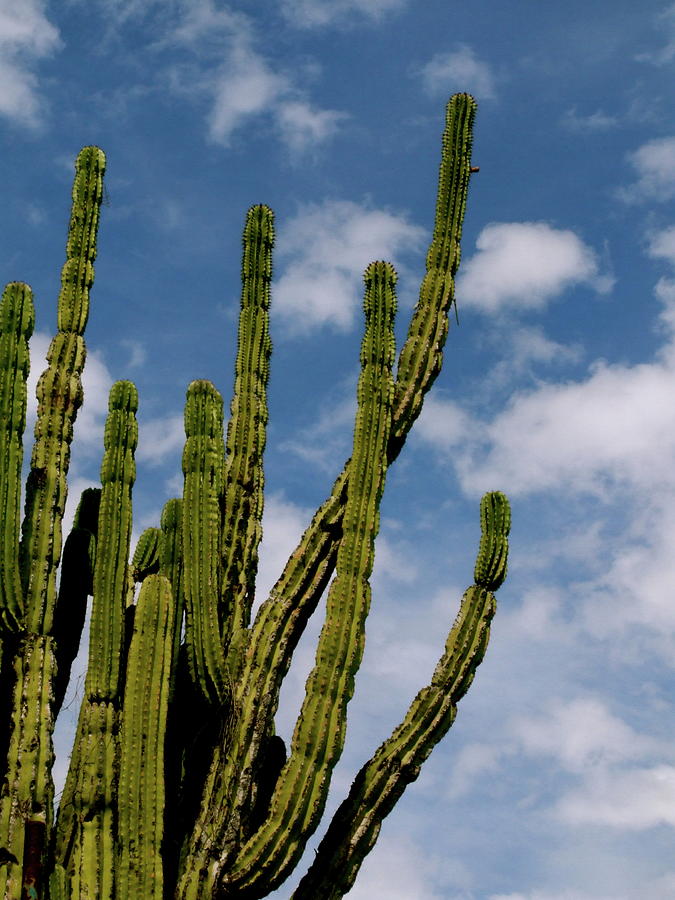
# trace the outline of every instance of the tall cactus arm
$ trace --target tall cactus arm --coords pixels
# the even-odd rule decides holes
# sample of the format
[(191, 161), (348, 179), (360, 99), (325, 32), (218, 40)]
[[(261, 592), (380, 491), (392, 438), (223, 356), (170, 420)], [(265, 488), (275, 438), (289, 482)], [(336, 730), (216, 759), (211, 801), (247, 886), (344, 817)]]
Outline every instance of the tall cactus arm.
[(172, 589), (173, 602), (172, 607), (174, 618), (172, 626), (173, 641), (171, 675), (171, 696), (173, 697), (177, 669), (184, 608), (183, 585), (182, 522), (182, 500), (174, 497), (165, 504), (160, 518), (159, 573), (168, 579)]
[(27, 398), (26, 380), (29, 368), (28, 342), (34, 328), (34, 310), (31, 290), (26, 284), (10, 282), (4, 290), (0, 304), (0, 519), (2, 526), (0, 537), (0, 629), (17, 632), (21, 627), (23, 615), (23, 597), (19, 569), (19, 549), (21, 486), (20, 480), (23, 457), (22, 437), (25, 426)]
[(61, 525), (67, 494), (66, 483), (74, 421), (82, 399), (81, 375), (85, 364), (86, 352), (83, 334), (88, 314), (90, 289), (94, 276), (93, 262), (96, 252), (96, 239), (103, 186), (102, 181), (105, 164), (104, 152), (95, 147), (85, 147), (77, 157), (70, 223), (57, 312), (58, 331), (51, 344), (47, 355), (48, 365), (37, 385), (38, 410), (30, 472), (28, 477), (20, 556), (22, 582), (26, 599), (26, 628), (33, 633), (50, 633), (56, 589), (56, 572), (61, 550)]
[(188, 388), (185, 415), (186, 440), (183, 455), (184, 491), (182, 508), (183, 516), (183, 532), (184, 586), (186, 609), (186, 642), (191, 675), (208, 701), (221, 708), (231, 695), (219, 618), (220, 578), (220, 500), (222, 491), (224, 444), (223, 437), (223, 399), (209, 381), (195, 381)]
[(143, 583), (137, 605), (132, 639), (128, 658), (120, 740), (120, 768), (118, 798), (118, 896), (126, 898), (152, 898), (163, 900), (162, 844), (165, 795), (164, 780), (164, 745), (171, 677), (174, 613), (171, 587), (165, 576), (151, 575)]
[(417, 778), (421, 765), (454, 722), (457, 704), (467, 691), (482, 660), (488, 643), (490, 623), (495, 611), (494, 592), (505, 578), (510, 514), (507, 498), (497, 491), (484, 495), (481, 504), (482, 534), (477, 563), (476, 583), (464, 593), (459, 612), (446, 641), (445, 651), (436, 668), (430, 685), (421, 690), (412, 703), (403, 721), (357, 774), (348, 796), (336, 812), (309, 868), (293, 895), (293, 900), (313, 900), (318, 897), (328, 900), (339, 900), (353, 885), (362, 862), (378, 837), (382, 822), (403, 794), (408, 784)]
[(393, 420), (388, 453), (390, 462), (397, 456), (412, 425), (421, 412), (424, 397), (439, 373), (442, 362), (442, 352), (448, 332), (448, 311), (454, 300), (454, 278), (460, 263), (460, 244), (471, 170), (472, 133), (476, 109), (476, 101), (469, 94), (455, 94), (447, 104), (445, 129), (443, 135), (437, 202), (433, 235), (426, 257), (426, 271), (420, 287), (419, 297), (398, 362)]
[[(328, 791), (332, 770), (342, 751), (346, 726), (346, 707), (353, 693), (355, 675), (361, 663), (365, 638), (365, 622), (370, 602), (369, 576), (372, 570), (375, 538), (379, 528), (379, 505), (384, 485), (393, 392), (392, 369), (395, 355), (393, 325), (396, 303), (394, 287), (397, 275), (388, 263), (376, 262), (367, 267), (364, 307), (367, 322), (361, 352), (361, 373), (357, 390), (357, 406), (350, 483), (344, 520), (344, 533), (338, 553), (335, 578), (329, 590), (325, 620), (319, 640), (315, 665), (307, 681), (305, 697), (292, 741), (289, 758), (278, 779), (265, 823), (242, 848), (231, 869), (223, 872), (221, 882), (226, 896), (242, 891), (258, 898), (278, 886), (296, 863), (321, 816)], [(250, 704), (252, 685), (245, 683), (242, 704)]]
[(221, 619), (224, 637), (248, 627), (255, 586), (263, 507), (263, 455), (266, 437), (267, 409), (266, 394), (271, 348), (269, 329), (270, 284), (272, 275), (273, 213), (268, 207), (259, 204), (248, 211), (243, 237), (242, 290), (234, 390), (227, 432), (224, 489), (222, 540), (223, 570)]
[(126, 380), (114, 383), (109, 396), (109, 413), (106, 421), (104, 437), (104, 452), (101, 470), (101, 489), (96, 560), (93, 581), (93, 598), (90, 631), (89, 660), (85, 689), (90, 699), (116, 701), (120, 691), (120, 659), (124, 636), (124, 615), (126, 600), (128, 560), (129, 556), (132, 518), (132, 489), (135, 478), (134, 454), (138, 438), (138, 428), (135, 414), (138, 407), (138, 395), (135, 386)]

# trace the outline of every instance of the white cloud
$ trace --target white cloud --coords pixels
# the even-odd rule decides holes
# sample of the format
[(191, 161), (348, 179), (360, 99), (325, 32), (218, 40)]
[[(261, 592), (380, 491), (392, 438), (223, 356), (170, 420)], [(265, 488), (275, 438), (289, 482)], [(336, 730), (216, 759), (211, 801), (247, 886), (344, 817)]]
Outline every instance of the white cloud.
[(266, 497), (262, 524), (263, 534), (259, 552), (259, 566), (256, 587), (256, 606), (266, 599), (271, 589), (281, 575), (290, 555), (294, 551), (310, 521), (314, 510), (310, 510), (293, 503), (277, 493)]
[(281, 8), (288, 21), (297, 27), (305, 28), (320, 27), (338, 24), (349, 24), (351, 17), (356, 14), (373, 21), (381, 21), (387, 14), (395, 12), (407, 4), (407, 0), (282, 0)]
[(489, 223), (481, 232), (476, 241), (477, 252), (464, 263), (458, 279), (457, 290), (458, 303), (489, 313), (510, 309), (524, 309), (541, 308), (569, 287), (578, 284), (586, 284), (602, 294), (611, 288), (611, 279), (600, 275), (595, 254), (570, 230), (556, 229), (544, 222)]
[(609, 711), (603, 702), (596, 698), (581, 698), (570, 701), (549, 701), (547, 712), (541, 716), (515, 718), (512, 723), (512, 730), (523, 750), (530, 755), (545, 755), (553, 757), (565, 770), (582, 775), (591, 768), (603, 767), (641, 758), (665, 750), (655, 739), (641, 735)]
[(439, 868), (438, 861), (433, 859), (429, 853), (418, 848), (412, 841), (384, 837), (379, 840), (374, 849), (366, 858), (353, 889), (346, 895), (352, 900), (410, 900), (442, 900), (443, 894), (438, 892), (434, 886)]
[(280, 227), (277, 239), (277, 258), (282, 274), (273, 287), (273, 312), (284, 320), (290, 332), (302, 335), (325, 325), (345, 332), (352, 327), (363, 296), (363, 271), (370, 262), (377, 259), (389, 259), (396, 267), (399, 254), (420, 246), (424, 235), (423, 229), (409, 222), (405, 215), (371, 208), (349, 201), (328, 200), (322, 204), (303, 207), (295, 218)]
[(141, 418), (139, 422), (139, 439), (136, 454), (136, 460), (153, 465), (161, 465), (169, 455), (177, 455), (181, 452), (185, 442), (184, 420), (182, 415), (174, 415), (155, 419), (145, 420)]
[(648, 254), (652, 257), (665, 259), (671, 264), (675, 266), (675, 225), (652, 235), (648, 247)]
[(280, 104), (278, 112), (279, 125), (284, 141), (292, 152), (299, 154), (324, 142), (338, 132), (339, 121), (347, 118), (347, 114), (333, 110), (326, 110), (316, 109), (304, 101), (288, 100)]
[(667, 764), (652, 767), (627, 770), (622, 769), (610, 771), (598, 770), (584, 784), (583, 788), (572, 791), (560, 800), (557, 811), (561, 818), (572, 825), (587, 824), (601, 825), (630, 830), (642, 830), (662, 825), (675, 826), (675, 767)]
[(56, 51), (61, 45), (58, 30), (50, 23), (45, 14), (45, 4), (39, 0), (22, 0), (21, 4), (8, 0), (0, 0), (0, 114), (20, 125), (35, 128), (42, 124), (44, 103), (38, 88), (38, 79), (34, 72), (35, 63)]
[(432, 95), (442, 94), (447, 95), (457, 92), (468, 92), (480, 99), (495, 99), (495, 80), (489, 64), (477, 58), (472, 48), (466, 45), (459, 45), (456, 50), (435, 55), (419, 70), (426, 89)]
[(248, 16), (225, 8), (217, 9), (211, 0), (197, 0), (181, 7), (179, 23), (170, 30), (159, 46), (178, 46), (190, 50), (197, 60), (196, 67), (171, 66), (170, 83), (179, 94), (209, 95), (212, 104), (207, 117), (209, 138), (228, 147), (235, 132), (260, 117), (266, 117), (279, 132), (284, 143), (294, 155), (301, 154), (320, 145), (334, 136), (346, 114), (335, 110), (317, 108), (308, 101), (296, 78), (281, 70), (258, 49), (261, 43)]
[(209, 118), (209, 132), (212, 139), (227, 145), (233, 132), (247, 119), (271, 109), (281, 93), (288, 89), (288, 83), (284, 77), (273, 72), (265, 61), (248, 47), (236, 45), (233, 49), (227, 62), (215, 78), (213, 87), (214, 103)]
[(646, 200), (667, 200), (675, 196), (675, 135), (650, 140), (628, 156), (629, 161), (637, 173), (637, 181), (625, 188), (619, 189), (616, 194), (626, 202), (638, 202)]
[(440, 398), (436, 394), (432, 393), (426, 397), (422, 411), (415, 427), (415, 434), (440, 449), (447, 450), (464, 444), (470, 431), (474, 426), (472, 419), (456, 402)]

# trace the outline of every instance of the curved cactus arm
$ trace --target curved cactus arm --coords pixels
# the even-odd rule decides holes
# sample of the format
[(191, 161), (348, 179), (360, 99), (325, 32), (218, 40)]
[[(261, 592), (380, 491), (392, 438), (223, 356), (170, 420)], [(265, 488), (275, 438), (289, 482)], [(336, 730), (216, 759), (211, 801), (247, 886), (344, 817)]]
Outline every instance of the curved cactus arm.
[(58, 598), (55, 607), (52, 634), (56, 643), (56, 653), (57, 671), (54, 683), (54, 697), (53, 706), (55, 719), (60, 709), (69, 683), (72, 664), (78, 652), (86, 614), (87, 596), (93, 593), (93, 579), (101, 488), (88, 488), (83, 491), (75, 516), (72, 529), (65, 542), (62, 558)]
[(421, 412), (424, 397), (440, 372), (442, 361), (442, 352), (448, 333), (448, 311), (454, 300), (454, 279), (460, 263), (460, 244), (471, 170), (471, 156), (476, 103), (473, 97), (464, 93), (452, 96), (446, 107), (446, 118), (443, 136), (437, 200), (433, 235), (426, 257), (426, 271), (420, 287), (419, 298), (398, 360), (393, 418), (388, 453), (389, 463), (397, 456), (412, 425)]
[[(14, 724), (10, 737), (7, 765), (0, 796), (0, 844), (13, 858), (0, 864), (0, 895), (9, 900), (23, 900), (24, 863), (28, 854), (26, 844), (31, 842), (31, 833), (39, 831), (43, 837), (51, 826), (53, 807), (53, 785), (51, 773), (54, 758), (52, 736), (54, 722), (51, 707), (51, 688), (55, 667), (54, 642), (53, 637), (28, 634), (23, 638), (14, 662), (15, 675), (12, 720)], [(45, 844), (32, 864), (39, 867)]]
[[(268, 816), (261, 828), (245, 843), (231, 864), (226, 858), (228, 841), (224, 832), (240, 819), (251, 796), (251, 784), (242, 787), (241, 775), (252, 763), (251, 748), (242, 747), (240, 722), (254, 718), (261, 672), (255, 663), (247, 666), (237, 690), (238, 717), (228, 750), (229, 759), (224, 768), (224, 785), (228, 779), (228, 768), (233, 761), (239, 782), (233, 808), (223, 796), (216, 798), (208, 781), (205, 797), (218, 803), (218, 809), (205, 801), (194, 836), (200, 835), (201, 853), (195, 854), (178, 896), (191, 896), (189, 882), (219, 883), (225, 897), (241, 891), (258, 898), (282, 882), (296, 862), (322, 814), (333, 767), (341, 754), (346, 724), (346, 706), (353, 692), (354, 676), (360, 664), (364, 642), (364, 627), (370, 600), (369, 576), (372, 569), (374, 541), (379, 527), (379, 506), (386, 473), (386, 452), (393, 395), (395, 272), (388, 263), (371, 263), (365, 274), (365, 301), (366, 327), (361, 352), (361, 373), (357, 390), (358, 403), (344, 533), (338, 553), (335, 578), (328, 595), (326, 616), (318, 644), (315, 666), (308, 679), (304, 703), (297, 723), (288, 760), (276, 782)], [(211, 839), (227, 849), (215, 859)]]
[(171, 678), (174, 615), (171, 585), (162, 575), (151, 575), (143, 583), (137, 605), (133, 634), (128, 657), (120, 742), (120, 768), (118, 798), (118, 896), (163, 899), (163, 873), (161, 852), (164, 826), (164, 746)]
[(23, 283), (10, 283), (5, 287), (0, 304), (0, 520), (3, 524), (0, 536), (0, 629), (15, 632), (22, 626), (24, 608), (23, 595), (19, 569), (19, 553), (21, 490), (21, 472), (23, 457), (23, 435), (26, 417), (27, 395), (26, 381), (29, 369), (29, 356), (28, 343), (34, 328), (34, 308), (31, 289)]
[(220, 500), (222, 492), (224, 446), (223, 435), (223, 405), (221, 396), (209, 381), (194, 381), (188, 388), (185, 415), (186, 440), (183, 455), (184, 488), (182, 509), (183, 517), (182, 541), (183, 547), (186, 624), (185, 638), (191, 675), (208, 701), (218, 709), (226, 703), (231, 694), (219, 618), (220, 583)]
[(248, 626), (255, 587), (263, 508), (263, 455), (266, 438), (267, 409), (266, 395), (271, 347), (269, 332), (270, 283), (272, 275), (272, 251), (274, 240), (273, 213), (267, 206), (257, 205), (248, 211), (243, 237), (242, 288), (234, 390), (227, 432), (223, 506), (222, 551), (223, 565), (221, 611), (222, 632), (225, 638)]
[(465, 592), (458, 615), (446, 641), (445, 651), (436, 668), (430, 684), (418, 693), (402, 722), (357, 774), (348, 796), (336, 812), (309, 868), (293, 895), (293, 900), (313, 900), (317, 897), (338, 900), (351, 889), (365, 857), (375, 844), (383, 821), (403, 794), (408, 784), (415, 780), (423, 763), (454, 722), (457, 704), (467, 691), (484, 656), (489, 637), (490, 622), (496, 609), (494, 592), (505, 578), (510, 514), (508, 502), (502, 493), (493, 492), (484, 496), (481, 505), (482, 533), (477, 565), (480, 569), (474, 585)]
[(93, 579), (93, 598), (90, 631), (89, 658), (85, 689), (89, 699), (116, 701), (120, 691), (120, 661), (124, 638), (124, 619), (127, 591), (127, 580), (132, 520), (132, 489), (135, 478), (134, 454), (138, 438), (138, 428), (135, 414), (138, 407), (138, 395), (134, 384), (125, 380), (114, 383), (109, 396), (109, 413), (106, 421), (104, 437), (104, 452), (101, 470), (102, 487), (100, 501), (96, 561)]
[(67, 494), (66, 478), (69, 465), (74, 420), (82, 400), (81, 375), (85, 364), (86, 350), (83, 335), (89, 308), (89, 292), (94, 276), (93, 261), (96, 254), (96, 240), (102, 196), (105, 159), (103, 152), (96, 147), (85, 147), (78, 156), (72, 195), (73, 201), (57, 313), (58, 332), (52, 341), (47, 355), (48, 367), (39, 379), (37, 388), (38, 410), (30, 471), (28, 475), (20, 554), (21, 575), (26, 599), (26, 628), (33, 633), (50, 633), (56, 589), (56, 572), (61, 550), (61, 525)]

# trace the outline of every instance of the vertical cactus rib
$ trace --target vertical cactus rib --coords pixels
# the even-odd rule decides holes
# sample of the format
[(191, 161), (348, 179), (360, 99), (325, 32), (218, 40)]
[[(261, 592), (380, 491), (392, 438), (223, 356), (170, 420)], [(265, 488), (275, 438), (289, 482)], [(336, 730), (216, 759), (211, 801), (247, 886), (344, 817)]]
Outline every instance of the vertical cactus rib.
[(172, 588), (173, 603), (172, 607), (174, 619), (172, 625), (173, 643), (171, 673), (171, 696), (173, 696), (178, 660), (184, 607), (183, 586), (182, 523), (182, 500), (174, 498), (165, 503), (160, 519), (159, 574), (167, 578)]
[(191, 674), (207, 700), (217, 708), (223, 706), (231, 695), (219, 618), (220, 583), (220, 502), (222, 494), (224, 448), (222, 398), (213, 385), (206, 381), (195, 381), (188, 388), (185, 415), (186, 440), (183, 455), (184, 488), (183, 503), (183, 532), (184, 588), (186, 608), (186, 641)]
[(117, 889), (119, 897), (163, 899), (162, 845), (165, 794), (164, 787), (164, 744), (171, 677), (174, 614), (171, 587), (167, 579), (160, 575), (151, 575), (144, 581), (138, 600), (127, 668), (120, 741), (120, 769), (118, 799), (119, 822), (118, 829), (119, 852)]
[(93, 263), (96, 253), (96, 243), (105, 159), (103, 152), (95, 147), (86, 147), (78, 155), (72, 195), (71, 216), (57, 312), (58, 331), (51, 343), (47, 357), (48, 367), (39, 380), (37, 388), (38, 410), (30, 471), (27, 482), (25, 511), (20, 552), (21, 576), (26, 598), (26, 628), (33, 633), (50, 633), (55, 596), (56, 569), (61, 551), (61, 525), (67, 494), (66, 483), (74, 421), (82, 399), (81, 375), (85, 364), (86, 352), (83, 334), (88, 314), (90, 289), (94, 276)]
[(159, 567), (159, 551), (161, 536), (160, 528), (148, 527), (143, 531), (138, 540), (131, 562), (131, 573), (135, 582), (143, 582), (149, 575), (158, 573)]
[(29, 357), (28, 342), (34, 329), (34, 309), (31, 289), (27, 285), (17, 282), (8, 284), (3, 292), (0, 304), (0, 520), (3, 524), (0, 540), (0, 629), (17, 632), (21, 627), (23, 616), (23, 596), (18, 564), (19, 552), (21, 489), (21, 470), (23, 458), (23, 435), (26, 417), (27, 395), (26, 381), (29, 369)]
[(346, 725), (346, 707), (353, 693), (355, 675), (360, 665), (365, 641), (365, 624), (370, 602), (369, 578), (374, 559), (374, 541), (379, 528), (379, 506), (384, 486), (393, 389), (395, 289), (396, 273), (388, 263), (376, 262), (367, 267), (364, 307), (367, 324), (361, 350), (361, 373), (357, 389), (357, 409), (344, 528), (336, 564), (336, 575), (328, 594), (325, 621), (319, 638), (315, 665), (307, 681), (305, 697), (292, 740), (289, 758), (281, 772), (272, 797), (268, 819), (245, 845), (222, 880), (226, 894), (252, 890), (259, 897), (278, 886), (296, 863), (322, 814), (333, 768), (342, 751)]
[[(493, 591), (502, 584), (505, 573), (510, 517), (508, 501), (502, 493), (492, 491), (481, 500), (481, 540), (478, 557), (495, 576), (480, 580), (464, 593), (459, 612), (446, 641), (445, 651), (438, 663), (430, 684), (418, 693), (402, 722), (357, 774), (347, 797), (336, 812), (308, 870), (293, 895), (293, 900), (314, 900), (317, 896), (329, 900), (339, 900), (353, 885), (362, 862), (375, 843), (382, 823), (410, 783), (416, 779), (422, 764), (453, 723), (457, 704), (467, 691), (484, 656), (489, 637), (490, 623), (496, 609)], [(485, 509), (498, 511), (497, 515), (485, 515)]]
[[(269, 332), (270, 283), (272, 275), (272, 251), (274, 240), (273, 213), (267, 206), (259, 205), (248, 210), (243, 236), (242, 287), (234, 390), (227, 432), (222, 537), (223, 570), (221, 622), (233, 621), (232, 632), (248, 626), (255, 585), (263, 508), (263, 455), (266, 437), (267, 410), (266, 395), (271, 347)], [(226, 637), (231, 629), (225, 624), (223, 630)]]
[(124, 634), (124, 612), (126, 603), (128, 563), (132, 522), (131, 497), (135, 474), (134, 454), (138, 438), (138, 428), (135, 414), (138, 407), (138, 396), (136, 388), (131, 382), (122, 381), (114, 383), (109, 396), (109, 410), (104, 433), (104, 452), (101, 470), (101, 489), (96, 560), (93, 581), (93, 599), (90, 629), (89, 661), (85, 690), (92, 700), (117, 701), (120, 685), (120, 660)]

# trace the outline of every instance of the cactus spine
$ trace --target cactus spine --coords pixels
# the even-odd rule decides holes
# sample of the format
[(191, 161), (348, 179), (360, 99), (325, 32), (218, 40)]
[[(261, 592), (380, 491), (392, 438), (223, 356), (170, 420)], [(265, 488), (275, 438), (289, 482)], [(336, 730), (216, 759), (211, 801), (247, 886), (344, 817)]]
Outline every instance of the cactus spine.
[[(130, 554), (138, 399), (133, 384), (118, 381), (111, 390), (99, 489), (85, 490), (63, 551), (58, 597), (56, 590), (70, 441), (81, 394), (84, 344), (105, 159), (98, 148), (85, 148), (78, 158), (56, 334), (37, 390), (39, 404), (23, 526), (19, 522), (20, 478), (26, 405), (27, 345), (34, 321), (30, 290), (20, 282), (7, 285), (0, 307), (0, 508), (5, 525), (0, 546), (0, 710), (7, 714), (1, 723), (0, 885), (7, 900), (50, 896), (53, 900), (158, 898), (264, 898), (295, 868), (324, 811), (331, 775), (343, 747), (347, 709), (362, 656), (379, 509), (387, 468), (395, 460), (441, 366), (470, 175), (474, 100), (460, 93), (447, 106), (434, 231), (418, 300), (394, 374), (395, 271), (388, 262), (371, 262), (364, 275), (364, 331), (352, 454), (267, 599), (251, 622), (263, 504), (263, 454), (266, 439), (270, 288), (274, 237), (273, 213), (262, 204), (248, 210), (243, 235), (242, 288), (234, 387), (226, 431), (222, 397), (209, 381), (192, 382), (185, 401), (184, 495), (165, 504), (159, 527), (147, 528)], [(294, 897), (341, 897), (350, 887), (386, 816), (452, 721), (486, 649), (496, 590), (505, 578), (510, 514), (505, 496), (493, 491), (481, 501), (481, 539), (472, 586), (466, 593), (430, 685), (415, 697), (404, 720), (360, 771)], [(52, 730), (82, 631), (87, 595), (92, 595), (88, 669), (71, 762), (55, 825), (52, 821)], [(280, 689), (302, 631), (334, 573), (313, 669), (288, 753), (273, 727)]]

